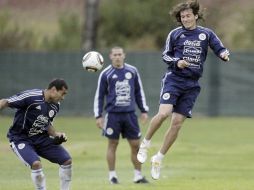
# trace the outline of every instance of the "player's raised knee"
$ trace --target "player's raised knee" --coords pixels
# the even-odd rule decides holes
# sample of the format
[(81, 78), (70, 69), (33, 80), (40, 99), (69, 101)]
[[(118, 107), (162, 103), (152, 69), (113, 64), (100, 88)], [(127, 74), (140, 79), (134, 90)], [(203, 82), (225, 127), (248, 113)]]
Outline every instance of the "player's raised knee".
[(40, 161), (37, 161), (33, 162), (33, 163), (31, 167), (33, 170), (41, 169), (42, 167), (42, 165)]

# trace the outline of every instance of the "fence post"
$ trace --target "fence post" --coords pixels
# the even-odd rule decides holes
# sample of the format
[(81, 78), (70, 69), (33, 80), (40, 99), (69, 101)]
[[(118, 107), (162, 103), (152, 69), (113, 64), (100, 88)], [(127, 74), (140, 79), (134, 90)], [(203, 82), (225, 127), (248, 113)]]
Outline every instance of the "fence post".
[(220, 111), (220, 83), (221, 79), (220, 68), (220, 63), (218, 57), (217, 58), (214, 54), (210, 54), (210, 56), (208, 56), (210, 59), (208, 66), (208, 108), (207, 106), (208, 110), (207, 109), (208, 116), (210, 116), (214, 117), (219, 115)]

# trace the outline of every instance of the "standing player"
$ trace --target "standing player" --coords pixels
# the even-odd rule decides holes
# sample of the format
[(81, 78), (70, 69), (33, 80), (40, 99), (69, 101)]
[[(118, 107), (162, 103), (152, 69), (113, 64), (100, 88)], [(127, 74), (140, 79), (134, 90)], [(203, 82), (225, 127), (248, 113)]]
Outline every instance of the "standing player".
[[(131, 149), (131, 159), (134, 166), (134, 183), (147, 183), (148, 181), (141, 175), (141, 165), (137, 160), (136, 154), (137, 154), (140, 142), (140, 137), (141, 135), (137, 117), (135, 113), (135, 106), (137, 105), (141, 111), (141, 120), (146, 121), (148, 117), (147, 115), (148, 109), (140, 77), (138, 71), (134, 66), (124, 63), (125, 55), (124, 50), (120, 47), (115, 47), (111, 49), (110, 57), (112, 64), (103, 70), (100, 75), (98, 81), (98, 85), (94, 101), (94, 112), (96, 119), (96, 126), (103, 130), (104, 135), (108, 138), (107, 160), (109, 171), (109, 181), (113, 184), (118, 184), (118, 178), (115, 169), (116, 151), (119, 141), (119, 137), (121, 134), (123, 138), (127, 138)], [(102, 117), (104, 102), (104, 98), (106, 98), (106, 102), (105, 107), (106, 113), (104, 122)]]
[(14, 152), (23, 163), (31, 168), (31, 177), (36, 190), (46, 190), (46, 184), (41, 162), (39, 157), (42, 157), (54, 163), (59, 164), (60, 190), (69, 190), (72, 171), (72, 161), (69, 154), (60, 144), (68, 139), (63, 132), (56, 132), (52, 124), (54, 118), (59, 110), (59, 101), (63, 100), (65, 95), (67, 94), (68, 87), (66, 83), (63, 79), (56, 79), (49, 83), (48, 88), (44, 90), (38, 89), (28, 90), (17, 94), (6, 99), (0, 99), (0, 110), (7, 107), (13, 108), (17, 109), (12, 126), (10, 128), (7, 136), (9, 139), (11, 147)]
[(162, 85), (160, 97), (160, 104), (158, 112), (152, 119), (147, 132), (141, 144), (137, 157), (140, 163), (144, 163), (147, 158), (147, 153), (150, 143), (152, 137), (166, 119), (171, 115), (171, 123), (169, 128), (164, 137), (163, 143), (158, 153), (151, 157), (151, 162), (152, 166), (151, 173), (153, 179), (159, 179), (162, 160), (164, 156), (175, 141), (179, 131), (185, 119), (190, 118), (193, 106), (200, 91), (199, 79), (202, 75), (204, 63), (206, 58), (209, 45), (210, 47), (216, 55), (224, 61), (229, 61), (229, 53), (215, 33), (210, 29), (202, 27), (197, 25), (197, 20), (203, 18), (199, 8), (199, 3), (196, 1), (187, 1), (189, 2), (179, 4), (174, 8), (172, 12), (176, 19), (181, 25), (181, 26), (171, 31), (168, 35), (166, 42), (165, 49), (163, 53), (163, 61), (168, 65), (168, 69), (162, 80)]

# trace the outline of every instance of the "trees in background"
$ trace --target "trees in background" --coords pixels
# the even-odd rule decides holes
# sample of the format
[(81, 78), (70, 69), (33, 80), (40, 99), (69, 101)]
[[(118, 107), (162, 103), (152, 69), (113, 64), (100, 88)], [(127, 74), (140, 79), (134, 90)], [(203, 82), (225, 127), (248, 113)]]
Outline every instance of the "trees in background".
[(128, 48), (137, 49), (160, 49), (163, 45), (165, 39), (168, 32), (171, 28), (173, 24), (170, 18), (169, 12), (172, 7), (176, 1), (174, 0), (169, 1), (161, 0), (120, 0), (106, 0), (101, 2), (100, 11), (100, 18), (98, 30), (98, 40), (97, 47), (106, 48), (115, 44), (120, 44)]
[[(160, 50), (163, 46), (168, 33), (175, 26), (174, 19), (170, 17), (169, 12), (173, 5), (180, 1), (174, 0), (166, 1), (162, 0), (87, 0), (83, 1), (84, 10), (82, 14), (76, 11), (78, 9), (72, 9), (72, 12), (68, 9), (58, 15), (59, 18), (57, 24), (58, 30), (48, 36), (38, 36), (32, 28), (24, 28), (24, 25), (15, 21), (10, 15), (7, 10), (0, 12), (0, 50), (42, 50), (46, 51), (67, 50), (84, 50), (97, 49), (102, 50), (118, 44), (127, 49), (138, 50)], [(204, 24), (209, 27), (216, 30), (218, 34), (227, 47), (231, 49), (238, 49), (245, 50), (254, 49), (253, 41), (254, 37), (253, 32), (253, 24), (254, 18), (253, 9), (240, 6), (238, 11), (234, 11), (238, 5), (237, 3), (228, 5), (226, 0), (219, 6), (217, 1), (209, 4), (207, 19)], [(221, 9), (223, 5), (227, 10)]]
[(97, 31), (98, 27), (99, 15), (99, 11), (98, 11), (100, 0), (86, 0), (84, 4), (84, 14), (85, 12), (84, 19), (84, 24), (82, 28), (82, 49), (86, 51), (93, 49), (96, 47)]

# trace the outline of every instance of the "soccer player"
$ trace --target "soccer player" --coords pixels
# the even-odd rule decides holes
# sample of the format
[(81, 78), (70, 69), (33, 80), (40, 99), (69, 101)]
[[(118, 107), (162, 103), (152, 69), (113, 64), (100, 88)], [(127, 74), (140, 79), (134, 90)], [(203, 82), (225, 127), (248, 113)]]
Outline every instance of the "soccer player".
[(202, 14), (198, 1), (187, 1), (187, 2), (179, 4), (173, 8), (172, 14), (180, 24), (181, 26), (176, 28), (169, 32), (165, 45), (165, 49), (162, 54), (163, 60), (168, 66), (168, 68), (162, 80), (162, 83), (160, 97), (160, 104), (158, 112), (152, 119), (148, 129), (139, 149), (137, 156), (139, 162), (144, 163), (147, 158), (147, 153), (150, 143), (152, 137), (166, 119), (171, 115), (171, 121), (170, 126), (164, 137), (164, 140), (159, 150), (151, 159), (151, 175), (153, 179), (159, 179), (161, 166), (163, 158), (177, 138), (178, 133), (186, 118), (192, 118), (192, 110), (197, 97), (200, 92), (200, 86), (198, 81), (202, 74), (205, 60), (207, 55), (208, 47), (210, 47), (217, 56), (224, 61), (229, 61), (229, 51), (225, 48), (220, 40), (214, 32), (210, 29), (203, 27), (197, 25), (198, 19), (202, 19)]
[[(118, 178), (115, 169), (116, 152), (120, 135), (124, 138), (127, 138), (129, 144), (131, 149), (131, 158), (134, 168), (134, 177), (133, 181), (136, 183), (149, 183), (141, 173), (141, 166), (136, 157), (140, 143), (140, 139), (141, 135), (137, 117), (135, 113), (135, 109), (136, 103), (141, 112), (141, 119), (144, 123), (148, 117), (147, 113), (148, 109), (138, 69), (124, 62), (125, 56), (123, 48), (119, 47), (112, 47), (109, 57), (113, 63), (110, 65), (101, 72), (98, 80), (98, 84), (94, 101), (94, 111), (97, 127), (103, 130), (103, 135), (108, 138), (107, 159), (109, 174), (109, 180), (111, 184), (118, 184)], [(104, 98), (106, 98), (105, 108), (106, 114), (103, 120)]]
[(51, 162), (59, 164), (60, 190), (69, 190), (72, 171), (72, 160), (69, 154), (60, 144), (68, 140), (65, 133), (57, 132), (52, 125), (53, 120), (59, 110), (60, 101), (63, 100), (67, 93), (68, 87), (66, 83), (63, 79), (55, 79), (49, 84), (47, 89), (35, 89), (24, 91), (5, 99), (0, 99), (0, 110), (7, 107), (16, 108), (16, 111), (13, 123), (8, 132), (7, 136), (9, 139), (12, 150), (25, 165), (31, 167), (31, 177), (36, 190), (46, 190), (46, 183), (40, 159), (40, 157), (47, 159)]

